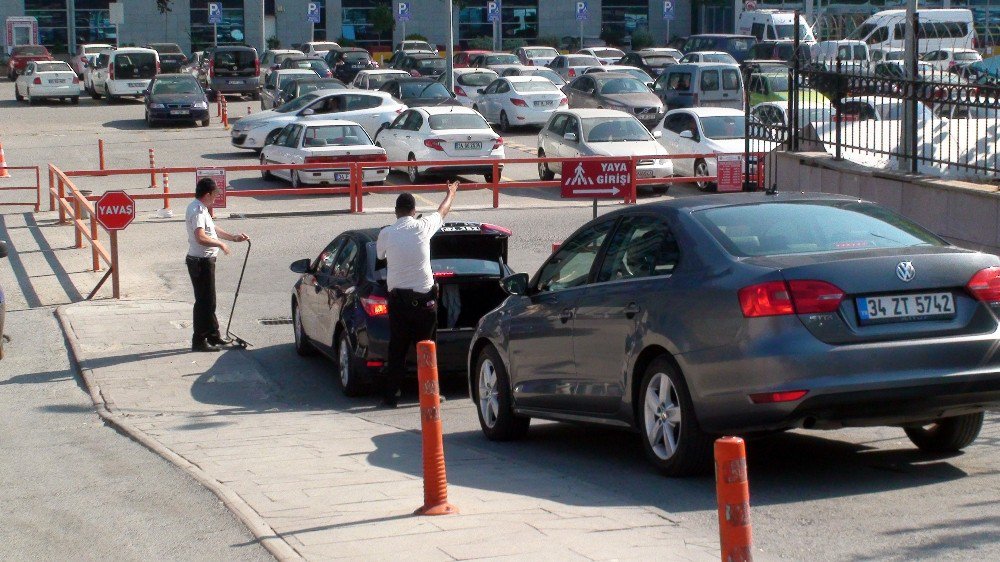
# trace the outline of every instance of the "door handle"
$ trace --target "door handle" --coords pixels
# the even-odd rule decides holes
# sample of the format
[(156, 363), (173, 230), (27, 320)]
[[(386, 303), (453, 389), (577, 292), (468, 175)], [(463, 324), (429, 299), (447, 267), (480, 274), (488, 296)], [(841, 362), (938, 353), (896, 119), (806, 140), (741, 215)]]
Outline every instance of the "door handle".
[(567, 308), (568, 309), (563, 309), (561, 313), (559, 319), (560, 317), (561, 322), (565, 324), (567, 322), (572, 318), (574, 314), (572, 310)]
[(640, 311), (640, 307), (636, 303), (632, 302), (627, 305), (624, 309), (625, 316), (630, 319), (634, 318), (639, 311)]

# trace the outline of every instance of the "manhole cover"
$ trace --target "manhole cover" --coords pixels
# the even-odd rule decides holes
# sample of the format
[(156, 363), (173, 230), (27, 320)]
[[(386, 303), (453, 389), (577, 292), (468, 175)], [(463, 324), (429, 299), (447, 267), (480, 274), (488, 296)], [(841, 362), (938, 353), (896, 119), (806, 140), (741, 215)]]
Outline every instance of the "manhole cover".
[(282, 325), (289, 325), (293, 323), (291, 317), (281, 317), (279, 318), (268, 318), (258, 319), (258, 322), (263, 325), (269, 326)]

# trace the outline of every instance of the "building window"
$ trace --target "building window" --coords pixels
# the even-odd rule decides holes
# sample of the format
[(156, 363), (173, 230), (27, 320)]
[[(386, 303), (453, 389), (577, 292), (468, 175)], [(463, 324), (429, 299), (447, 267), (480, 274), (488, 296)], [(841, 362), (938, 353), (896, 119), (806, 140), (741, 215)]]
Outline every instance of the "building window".
[[(223, 16), (222, 23), (218, 24), (218, 45), (240, 45), (245, 44), (245, 33), (244, 4), (243, 0), (221, 0), (223, 7)], [(192, 51), (202, 51), (213, 46), (213, 25), (208, 23), (208, 0), (191, 0), (190, 18), (191, 22), (190, 34)]]
[(110, 0), (75, 0), (75, 30), (76, 36), (75, 41), (77, 45), (89, 43), (106, 43), (115, 45), (117, 41), (114, 25), (110, 22), (109, 11)]
[(392, 38), (391, 33), (381, 33), (376, 30), (373, 24), (373, 12), (379, 8), (387, 8), (391, 11), (393, 3), (374, 0), (342, 0), (342, 37), (347, 40), (354, 41), (360, 46), (368, 48), (383, 46), (390, 46)]
[(63, 54), (68, 53), (68, 25), (66, 0), (25, 0), (25, 15), (37, 18), (39, 29), (39, 42), (46, 47), (54, 54)]
[[(505, 42), (504, 47), (511, 48), (511, 43), (518, 40), (528, 42), (538, 38), (538, 0), (504, 0), (501, 7), (502, 35)], [(470, 40), (485, 38), (491, 40), (493, 36), (493, 24), (487, 20), (486, 0), (470, 0), (459, 12), (458, 39), (463, 48), (468, 48)]]
[(622, 35), (629, 35), (636, 30), (648, 30), (649, 0), (603, 0), (601, 12), (603, 29), (613, 28)]

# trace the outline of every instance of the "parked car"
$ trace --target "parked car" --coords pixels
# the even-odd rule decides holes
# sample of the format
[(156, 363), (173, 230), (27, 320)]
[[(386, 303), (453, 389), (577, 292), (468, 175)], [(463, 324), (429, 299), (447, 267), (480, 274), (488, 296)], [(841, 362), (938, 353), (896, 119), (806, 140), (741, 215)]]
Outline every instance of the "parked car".
[(700, 63), (698, 64), (678, 64), (670, 68), (656, 80), (652, 89), (669, 109), (692, 107), (727, 107), (744, 109), (744, 85), (742, 75), (738, 66), (729, 64)]
[(407, 53), (407, 54), (420, 52), (437, 54), (439, 49), (425, 41), (419, 40), (405, 40), (398, 43), (393, 51), (402, 51)]
[(496, 70), (496, 67), (501, 65), (522, 64), (517, 56), (510, 53), (500, 52), (488, 52), (471, 57), (470, 67), (486, 68)]
[(428, 106), (458, 106), (462, 105), (455, 97), (441, 82), (429, 77), (423, 77), (417, 78), (408, 77), (391, 80), (380, 87), (379, 91), (389, 94), (395, 99), (409, 107)]
[(409, 73), (400, 70), (390, 69), (376, 69), (374, 70), (363, 70), (359, 72), (351, 83), (351, 87), (366, 90), (376, 90), (387, 82), (393, 79), (409, 77)]
[(370, 53), (365, 49), (353, 47), (342, 47), (337, 49), (333, 49), (328, 52), (325, 58), (328, 65), (333, 71), (333, 76), (346, 83), (351, 81), (362, 70), (369, 70), (378, 68), (378, 64), (372, 59)]
[[(375, 146), (368, 135), (361, 126), (353, 122), (339, 119), (329, 119), (287, 124), (272, 141), (264, 146), (260, 154), (260, 165), (283, 164), (303, 164), (316, 163), (322, 166), (316, 169), (278, 169), (271, 171), (262, 171), (263, 179), (277, 177), (288, 180), (293, 188), (309, 185), (342, 185), (350, 183), (350, 162), (386, 162), (386, 157), (384, 149)], [(365, 184), (380, 184), (384, 182), (388, 173), (388, 168), (365, 168), (362, 174)]]
[(678, 48), (664, 47), (648, 47), (633, 51), (641, 55), (657, 55), (668, 56), (678, 60), (683, 57), (683, 53)]
[(311, 41), (300, 44), (296, 48), (309, 57), (323, 59), (329, 50), (340, 48), (338, 43), (330, 41)]
[(959, 67), (965, 66), (984, 60), (979, 52), (974, 49), (958, 48), (943, 48), (924, 53), (920, 58), (921, 61), (929, 63), (937, 70), (942, 71), (956, 72)]
[[(306, 94), (318, 91), (335, 90), (341, 90), (348, 89), (347, 86), (335, 78), (318, 78), (313, 74), (302, 77), (298, 77), (292, 80), (281, 89), (278, 93), (274, 103), (274, 107), (278, 107)], [(285, 69), (289, 71), (294, 70), (301, 71), (301, 69)]]
[[(811, 46), (810, 55), (813, 61), (836, 61), (837, 59), (859, 63), (868, 63), (871, 59), (868, 46), (864, 41), (854, 40), (830, 40), (828, 41), (821, 41)], [(782, 54), (788, 55), (781, 58), (785, 60), (791, 60), (792, 50), (786, 50)]]
[(614, 109), (633, 114), (648, 128), (654, 127), (665, 114), (664, 105), (646, 84), (625, 73), (604, 73), (586, 74), (577, 78), (562, 88), (568, 98), (569, 108), (589, 108)]
[[(606, 109), (567, 109), (563, 108), (553, 113), (538, 135), (538, 158), (552, 158), (586, 156), (632, 156), (667, 155), (668, 151), (656, 141), (662, 133), (658, 132), (652, 133), (630, 113)], [(639, 159), (636, 168), (638, 178), (667, 178), (673, 174), (673, 165), (670, 159)], [(538, 163), (539, 178), (543, 181), (549, 181), (562, 172), (560, 165), (551, 166), (547, 163)], [(661, 189), (665, 192), (670, 186), (665, 184)]]
[(583, 74), (588, 68), (601, 65), (601, 63), (597, 58), (586, 55), (559, 55), (547, 66), (565, 80), (569, 80)]
[(71, 60), (71, 66), (78, 76), (82, 78), (88, 62), (90, 62), (101, 52), (109, 50), (113, 48), (111, 44), (89, 43), (87, 44), (79, 44)]
[(310, 70), (320, 77), (323, 78), (333, 77), (333, 72), (325, 60), (306, 56), (308, 57), (290, 57), (283, 59), (279, 66), (279, 69), (303, 69)]
[(352, 121), (362, 126), (371, 137), (382, 125), (390, 122), (406, 108), (387, 93), (344, 89), (346, 90), (323, 90), (307, 94), (274, 109), (260, 112), (242, 117), (236, 122), (231, 131), (231, 142), (234, 147), (259, 150), (274, 139), (286, 125), (292, 122), (304, 122), (316, 120), (342, 119)]
[[(475, 103), (476, 99), (488, 85), (498, 78), (498, 74), (493, 70), (481, 68), (456, 68), (454, 71), (454, 88), (455, 100), (467, 107), (472, 107)], [(448, 76), (444, 74), (439, 77), (438, 81), (445, 85)]]
[[(503, 139), (495, 133), (483, 117), (477, 111), (463, 107), (418, 107), (406, 110), (390, 125), (381, 129), (375, 137), (375, 143), (384, 148), (390, 161), (409, 161), (415, 163), (405, 168), (410, 184), (416, 184), (427, 174), (441, 174), (449, 176), (460, 174), (482, 174), (488, 184), (494, 180), (492, 161), (505, 158)], [(452, 166), (418, 166), (417, 162), (426, 162), (448, 160), (470, 160), (483, 159), (483, 164)]]
[(488, 122), (497, 123), (501, 132), (506, 133), (510, 132), (512, 126), (537, 125), (545, 124), (553, 112), (567, 105), (567, 99), (563, 92), (547, 79), (535, 76), (499, 77), (491, 83), (476, 97), (473, 109), (480, 112)]
[(194, 51), (184, 70), (185, 72), (197, 77), (204, 61), (204, 51)]
[(999, 404), (1000, 372), (995, 304), (1000, 258), (955, 246), (887, 208), (849, 196), (789, 193), (767, 194), (741, 193), (675, 199), (620, 209), (590, 221), (565, 240), (531, 279), (522, 272), (501, 281), (510, 297), (480, 320), (470, 347), (468, 369), (470, 392), (485, 436), (493, 441), (522, 438), (533, 418), (623, 426), (636, 432), (648, 459), (666, 475), (681, 476), (711, 471), (712, 443), (717, 436), (802, 428), (833, 429), (848, 426), (892, 425), (900, 427), (919, 449), (937, 454), (961, 450), (973, 442), (982, 427), (985, 410)]
[(645, 71), (633, 66), (627, 66), (612, 64), (608, 64), (597, 67), (592, 67), (586, 70), (584, 74), (589, 74), (607, 72), (611, 72), (627, 74), (641, 81), (651, 88), (653, 84), (653, 78), (649, 76)]
[(739, 64), (732, 56), (727, 53), (719, 51), (696, 51), (684, 55), (678, 62), (681, 63), (714, 63)]
[(696, 51), (721, 51), (731, 54), (739, 63), (748, 58), (750, 50), (757, 41), (755, 37), (751, 35), (723, 34), (700, 34), (689, 36), (682, 50), (685, 54)]
[[(883, 121), (897, 121), (902, 120), (905, 109), (905, 101), (901, 98), (897, 98), (878, 96), (860, 96), (858, 97), (848, 97), (841, 100), (836, 113), (846, 121), (864, 121), (868, 120)], [(922, 102), (917, 102), (918, 118), (918, 123), (929, 122), (934, 119), (934, 111)]]
[(566, 82), (563, 77), (551, 69), (546, 67), (530, 66), (508, 66), (499, 74), (504, 77), (513, 76), (539, 76), (547, 79), (560, 88), (566, 84)]
[[(794, 40), (768, 40), (758, 42), (751, 47), (749, 53), (742, 63), (751, 60), (769, 60), (791, 62), (794, 58)], [(827, 60), (832, 61), (836, 60), (836, 50), (833, 57), (817, 57), (814, 53), (813, 47), (805, 43), (799, 43), (799, 59), (803, 66), (811, 60)], [(828, 53), (829, 49), (825, 49), (821, 52)], [(864, 53), (868, 53), (865, 48)]]
[(202, 66), (199, 73), (199, 80), (213, 102), (218, 94), (227, 95), (232, 94), (249, 96), (253, 99), (259, 99), (261, 68), (260, 62), (255, 48), (246, 46), (218, 46), (206, 51), (204, 57), (206, 61)]
[(261, 80), (265, 81), (270, 73), (280, 68), (280, 65), (285, 59), (293, 57), (303, 57), (305, 54), (300, 51), (292, 49), (285, 49), (277, 50), (269, 49), (262, 54), (260, 58), (260, 63), (262, 71)]
[(411, 55), (407, 55), (401, 59), (393, 68), (404, 71), (415, 77), (420, 76), (426, 76), (435, 77), (445, 73), (446, 61), (442, 58), (435, 54), (423, 53), (419, 53)]
[(638, 68), (642, 70), (650, 76), (654, 78), (659, 76), (669, 67), (678, 63), (678, 58), (674, 58), (673, 54), (661, 53), (630, 52), (621, 58), (617, 64), (621, 66), (630, 66)]
[[(301, 356), (318, 352), (334, 360), (342, 390), (347, 396), (358, 396), (370, 390), (387, 359), (389, 327), (385, 260), (377, 260), (375, 249), (379, 228), (346, 231), (338, 235), (313, 259), (306, 258), (292, 263), (290, 269), (301, 276), (294, 285), (291, 301), (295, 348)], [(476, 325), (483, 314), (499, 305), (506, 296), (498, 281), (512, 272), (507, 265), (509, 229), (482, 223), (446, 222), (430, 240), (431, 268), (442, 295), (438, 311), (436, 342), (438, 370), (445, 376), (462, 376), (465, 370), (470, 341)], [(407, 364), (415, 366), (415, 357), (411, 352)]]
[(78, 104), (80, 95), (80, 81), (73, 69), (67, 63), (59, 61), (32, 61), (26, 64), (25, 70), (18, 76), (15, 82), (15, 99), (20, 102), (26, 99), (31, 106), (41, 99), (59, 99)]
[(478, 55), (482, 54), (486, 54), (490, 52), (485, 50), (468, 50), (466, 51), (461, 51), (454, 54), (453, 59), (453, 68), (457, 69), (460, 68), (466, 68), (470, 67), (471, 60)]
[(517, 49), (515, 53), (521, 63), (528, 66), (547, 66), (560, 54), (555, 48), (544, 46), (524, 46)]
[(625, 54), (622, 50), (611, 47), (590, 47), (578, 50), (576, 54), (588, 55), (596, 58), (606, 65), (617, 63)]
[(312, 70), (304, 69), (279, 69), (270, 73), (264, 81), (260, 99), (260, 109), (263, 110), (271, 109), (280, 105), (278, 99), (282, 91), (294, 81), (307, 78), (316, 78), (316, 74)]
[(92, 87), (91, 95), (95, 100), (104, 96), (106, 102), (110, 104), (123, 97), (142, 97), (152, 78), (157, 74), (160, 67), (158, 54), (155, 50), (140, 48), (119, 48), (99, 54), (91, 79)]
[(211, 121), (207, 96), (197, 79), (192, 76), (184, 74), (163, 74), (154, 76), (144, 96), (146, 126), (152, 127), (158, 123), (171, 122), (184, 122), (199, 123), (204, 127), (209, 126)]
[[(662, 133), (658, 140), (670, 154), (742, 154), (745, 150), (746, 121), (744, 111), (730, 108), (714, 107), (697, 107), (668, 111), (662, 122), (653, 131)], [(674, 172), (682, 176), (689, 177), (695, 176), (704, 177), (716, 175), (717, 163), (715, 158), (681, 158), (673, 160)], [(696, 184), (701, 191), (713, 191), (716, 187), (715, 182), (701, 181)], [(760, 142), (756, 146), (760, 148)]]
[(28, 63), (34, 61), (51, 61), (55, 60), (46, 48), (40, 45), (25, 45), (12, 47), (9, 60), (7, 61), (8, 67), (8, 71), (7, 75), (9, 80), (15, 81), (18, 75), (23, 73)]
[(178, 44), (174, 43), (152, 43), (144, 45), (143, 47), (153, 49), (158, 53), (160, 64), (160, 73), (180, 73), (183, 67), (187, 62), (187, 57), (183, 52)]
[[(788, 131), (791, 125), (789, 118), (789, 102), (785, 101), (777, 101), (763, 102), (751, 107), (750, 115), (753, 123), (759, 126), (759, 134), (753, 134), (757, 138), (762, 138), (766, 140), (783, 141), (788, 138)], [(813, 98), (807, 101), (800, 98), (797, 121), (800, 128), (813, 123), (825, 123), (840, 118), (846, 121), (852, 120), (853, 116), (838, 113), (834, 106), (825, 98)]]

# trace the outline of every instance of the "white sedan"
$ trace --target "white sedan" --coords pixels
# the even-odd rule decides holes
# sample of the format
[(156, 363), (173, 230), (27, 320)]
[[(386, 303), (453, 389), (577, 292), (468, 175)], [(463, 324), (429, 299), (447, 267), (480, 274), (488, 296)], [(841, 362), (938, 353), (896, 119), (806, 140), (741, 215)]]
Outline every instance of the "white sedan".
[[(281, 164), (302, 164), (315, 163), (322, 164), (322, 168), (306, 169), (262, 171), (262, 176), (266, 179), (276, 176), (289, 181), (296, 188), (304, 184), (330, 185), (335, 184), (350, 184), (350, 162), (387, 162), (384, 150), (375, 146), (364, 130), (356, 123), (338, 119), (299, 122), (286, 125), (275, 138), (273, 142), (263, 147), (260, 157), (260, 165)], [(388, 168), (363, 168), (363, 181), (368, 184), (382, 184), (388, 175)]]
[(58, 98), (70, 101), (75, 104), (79, 104), (80, 88), (80, 80), (68, 63), (57, 61), (38, 61), (28, 63), (24, 71), (17, 79), (15, 83), (15, 97), (18, 102), (27, 99), (29, 104), (34, 104), (37, 100), (47, 98)]
[(321, 90), (304, 95), (277, 108), (245, 116), (238, 120), (231, 130), (231, 144), (238, 148), (260, 150), (274, 138), (287, 124), (298, 121), (328, 120), (334, 118), (348, 120), (362, 126), (369, 135), (373, 135), (382, 126), (391, 122), (408, 107), (391, 98), (390, 94), (383, 92), (342, 89), (338, 90)]
[[(472, 107), (479, 96), (488, 85), (498, 78), (498, 74), (494, 70), (474, 67), (475, 68), (454, 68), (454, 89), (455, 99), (461, 103), (464, 107)], [(442, 74), (439, 78), (439, 82), (446, 85), (447, 81), (447, 74)]]
[[(667, 150), (656, 141), (662, 133), (652, 133), (630, 113), (616, 110), (615, 109), (563, 109), (554, 113), (538, 135), (538, 157), (543, 158), (571, 158), (579, 156), (608, 156), (617, 157), (667, 155)], [(672, 176), (674, 169), (670, 159), (649, 158), (638, 160), (636, 168), (638, 178), (666, 178)], [(546, 163), (538, 163), (539, 178), (544, 181), (552, 180), (560, 169), (560, 165), (550, 166)]]
[(625, 56), (624, 52), (618, 49), (610, 47), (596, 47), (592, 48), (587, 48), (577, 51), (577, 54), (593, 56), (600, 60), (602, 64), (613, 64), (618, 62), (621, 58)]
[(552, 82), (545, 78), (537, 76), (510, 76), (495, 80), (483, 90), (474, 103), (473, 108), (478, 111), (491, 123), (498, 123), (501, 132), (508, 133), (512, 126), (541, 125), (547, 122), (550, 115), (556, 110), (567, 104), (567, 98)]
[(409, 73), (401, 70), (389, 69), (375, 69), (373, 70), (363, 70), (357, 73), (355, 77), (349, 85), (350, 87), (365, 90), (377, 90), (383, 85), (389, 81), (394, 79), (411, 77)]
[[(375, 139), (377, 145), (384, 148), (390, 161), (398, 162), (409, 161), (414, 164), (403, 168), (407, 173), (411, 184), (418, 182), (422, 174), (439, 173), (451, 176), (458, 174), (482, 174), (488, 183), (493, 181), (492, 160), (505, 158), (503, 139), (493, 131), (482, 115), (474, 110), (459, 106), (431, 106), (412, 108), (404, 112), (390, 125), (379, 132)], [(441, 165), (417, 166), (416, 162), (444, 161), (448, 160), (482, 160), (482, 163), (449, 166)]]

